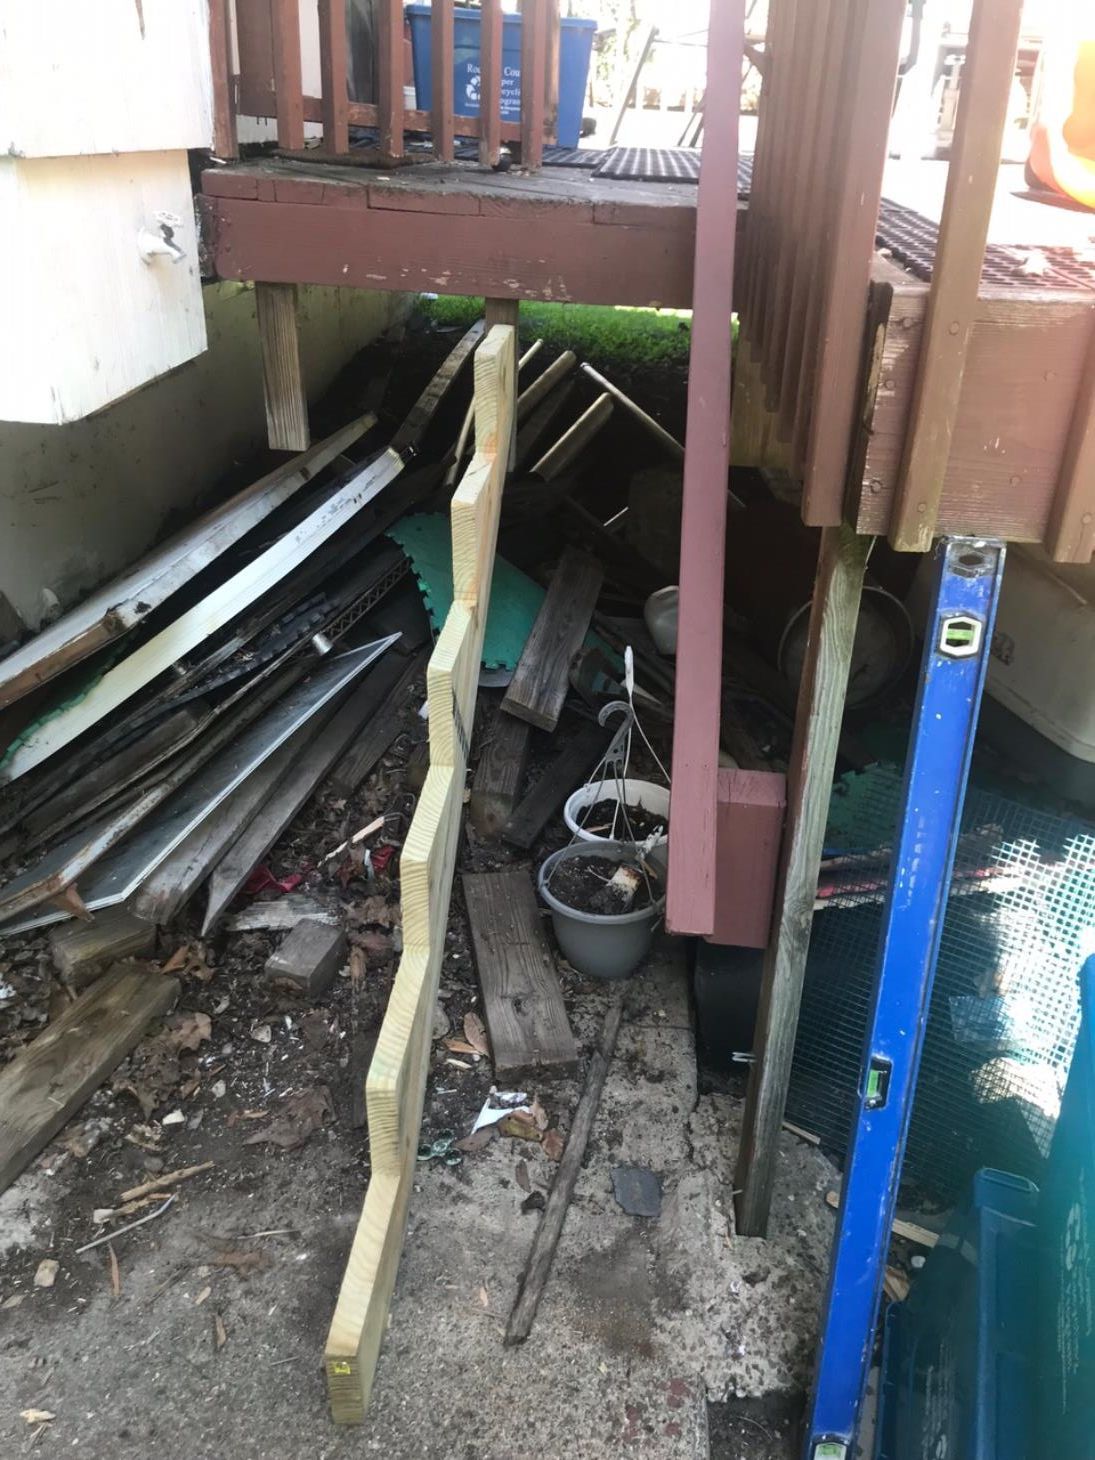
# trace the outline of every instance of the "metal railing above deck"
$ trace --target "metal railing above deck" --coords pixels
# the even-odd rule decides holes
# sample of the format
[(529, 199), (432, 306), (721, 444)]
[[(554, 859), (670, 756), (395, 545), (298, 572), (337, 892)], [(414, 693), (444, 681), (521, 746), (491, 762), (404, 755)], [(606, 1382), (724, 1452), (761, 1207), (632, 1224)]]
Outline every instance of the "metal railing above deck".
[[(350, 127), (376, 128), (379, 151), (395, 160), (403, 156), (405, 131), (430, 133), (437, 158), (452, 161), (457, 136), (478, 138), (480, 163), (496, 167), (505, 141), (519, 143), (524, 166), (539, 167), (545, 142), (554, 142), (558, 101), (560, 0), (521, 0), (521, 122), (502, 121), (503, 0), (482, 0), (480, 24), (480, 100), (478, 117), (455, 112), (453, 90), (454, 0), (433, 0), (430, 27), (432, 55), (432, 93), (430, 110), (407, 108), (404, 103), (404, 0), (377, 0), (375, 46), (376, 102), (350, 100), (350, 62), (345, 0), (303, 0), (318, 7), (320, 96), (304, 95), (300, 33), (301, 0), (211, 0), (210, 32), (213, 57), (216, 146), (220, 156), (236, 156), (236, 117), (276, 117), (278, 146), (290, 152), (304, 148), (306, 123), (322, 124), (322, 150), (331, 156), (348, 153)], [(238, 64), (233, 61), (232, 30)]]

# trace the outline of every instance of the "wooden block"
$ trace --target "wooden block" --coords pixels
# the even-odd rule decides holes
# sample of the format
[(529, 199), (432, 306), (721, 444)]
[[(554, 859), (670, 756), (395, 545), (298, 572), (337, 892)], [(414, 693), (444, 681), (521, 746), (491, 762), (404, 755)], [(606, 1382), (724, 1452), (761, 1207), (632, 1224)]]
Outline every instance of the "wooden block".
[(536, 783), (514, 810), (502, 833), (504, 840), (526, 850), (532, 846), (550, 818), (563, 804), (567, 796), (580, 785), (604, 753), (611, 738), (610, 732), (598, 725), (587, 724), (581, 728), (545, 767)]
[(60, 1130), (139, 1041), (150, 1021), (165, 1014), (175, 1003), (179, 990), (178, 982), (137, 964), (116, 965), (75, 1001), (0, 1073), (0, 1193), (5, 1189)]
[(786, 797), (786, 777), (775, 772), (719, 769), (716, 822), (716, 897), (715, 928), (707, 940), (716, 944), (760, 948), (766, 948), (770, 934)]
[(514, 869), (496, 873), (464, 874), (463, 885), (496, 1075), (507, 1078), (546, 1072), (559, 1073), (576, 1067), (577, 1053), (528, 871)]
[(555, 730), (569, 686), (569, 667), (588, 630), (603, 576), (599, 563), (588, 554), (568, 547), (558, 566), (503, 701), (503, 710), (541, 728)]
[(312, 999), (328, 990), (346, 958), (348, 946), (346, 935), (341, 928), (314, 919), (304, 919), (297, 924), (265, 964), (266, 977), (287, 980)]
[(54, 964), (64, 982), (78, 991), (90, 984), (106, 967), (120, 959), (138, 957), (150, 952), (156, 940), (156, 928), (154, 924), (129, 912), (120, 906), (96, 913), (90, 922), (73, 920), (54, 927), (50, 932), (49, 938)]
[(492, 837), (499, 835), (515, 806), (522, 787), (527, 762), (531, 727), (500, 709), (495, 717), (489, 737), (478, 762), (471, 790), (469, 812), (472, 822), (481, 834)]

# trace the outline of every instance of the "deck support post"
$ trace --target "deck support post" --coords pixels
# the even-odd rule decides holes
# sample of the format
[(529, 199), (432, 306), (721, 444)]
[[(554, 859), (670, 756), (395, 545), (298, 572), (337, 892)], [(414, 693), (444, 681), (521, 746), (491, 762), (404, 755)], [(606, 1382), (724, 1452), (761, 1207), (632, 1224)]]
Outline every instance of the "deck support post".
[(825, 829), (869, 542), (845, 524), (822, 531), (807, 650), (800, 686), (787, 786), (787, 818), (777, 880), (774, 925), (765, 960), (751, 1070), (735, 1177), (737, 1233), (744, 1236), (766, 1235), (780, 1131), (784, 1114)]
[(269, 447), (273, 449), (299, 452), (307, 449), (310, 443), (307, 400), (301, 368), (297, 322), (297, 289), (295, 284), (275, 284), (258, 282), (255, 287), (257, 319), (259, 330)]

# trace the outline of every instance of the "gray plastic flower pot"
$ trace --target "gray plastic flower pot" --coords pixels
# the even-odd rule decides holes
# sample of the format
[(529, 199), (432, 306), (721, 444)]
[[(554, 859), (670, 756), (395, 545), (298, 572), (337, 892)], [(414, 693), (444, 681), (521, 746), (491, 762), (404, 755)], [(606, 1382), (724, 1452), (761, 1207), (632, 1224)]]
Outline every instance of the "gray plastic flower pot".
[[(538, 877), (540, 895), (551, 911), (554, 932), (561, 951), (574, 968), (589, 976), (609, 980), (624, 979), (634, 972), (650, 948), (655, 925), (664, 911), (664, 894), (651, 906), (619, 915), (596, 914), (571, 908), (554, 896), (548, 884), (554, 870), (563, 860), (600, 858), (618, 862), (635, 859), (635, 846), (617, 842), (600, 841), (570, 845), (549, 856), (540, 867)], [(664, 857), (655, 849), (649, 859), (658, 869), (664, 885)]]

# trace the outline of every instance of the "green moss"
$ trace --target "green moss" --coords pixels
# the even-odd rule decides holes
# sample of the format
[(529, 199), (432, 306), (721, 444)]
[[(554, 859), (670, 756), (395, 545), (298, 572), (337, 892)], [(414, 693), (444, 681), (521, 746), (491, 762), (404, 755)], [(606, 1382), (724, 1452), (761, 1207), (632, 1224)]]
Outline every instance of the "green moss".
[[(520, 312), (520, 336), (523, 343), (542, 337), (546, 349), (554, 352), (570, 348), (583, 360), (602, 365), (687, 364), (690, 335), (690, 312), (522, 301)], [(483, 313), (483, 299), (464, 297), (441, 296), (421, 299), (418, 309), (437, 326), (467, 328)]]

